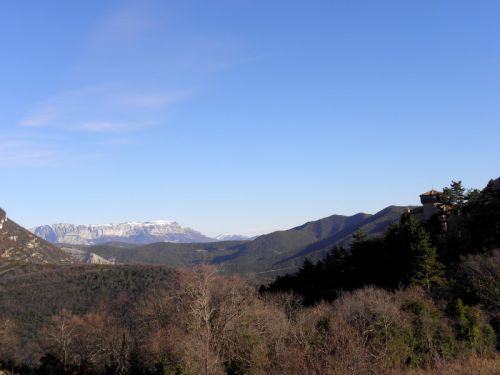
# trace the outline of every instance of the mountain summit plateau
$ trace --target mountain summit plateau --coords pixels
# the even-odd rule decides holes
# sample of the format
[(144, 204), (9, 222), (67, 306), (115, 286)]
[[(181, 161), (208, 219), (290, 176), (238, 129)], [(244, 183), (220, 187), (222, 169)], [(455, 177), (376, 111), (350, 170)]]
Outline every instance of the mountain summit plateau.
[(98, 224), (84, 225), (64, 224), (64, 223), (40, 226), (29, 229), (35, 234), (52, 243), (57, 243), (73, 245), (95, 245), (110, 242), (124, 242), (134, 244), (145, 244), (159, 242), (191, 243), (196, 242), (210, 242), (214, 240), (193, 229), (180, 226), (176, 221), (157, 220), (145, 222), (128, 222), (117, 224)]

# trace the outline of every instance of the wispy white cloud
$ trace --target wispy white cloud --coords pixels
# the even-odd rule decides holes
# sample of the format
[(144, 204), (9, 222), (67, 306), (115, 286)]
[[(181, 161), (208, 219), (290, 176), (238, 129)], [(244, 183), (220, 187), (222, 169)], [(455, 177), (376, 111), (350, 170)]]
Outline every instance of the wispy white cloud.
[(161, 122), (169, 109), (175, 104), (192, 96), (194, 91), (188, 89), (174, 90), (156, 90), (150, 93), (146, 91), (135, 91), (120, 87), (102, 86), (95, 86), (66, 92), (48, 99), (38, 104), (23, 118), (17, 123), (22, 127), (48, 127), (64, 131), (112, 132), (121, 131), (137, 131), (147, 129)]
[[(109, 152), (109, 146), (118, 147), (126, 147), (139, 139), (144, 139), (153, 128), (165, 123), (169, 110), (178, 102), (187, 99), (193, 94), (193, 90), (128, 90), (122, 86), (100, 85), (101, 86), (86, 87), (61, 93), (38, 103), (27, 115), (19, 120), (17, 126), (12, 129), (9, 135), (5, 135), (0, 144), (0, 168), (57, 165), (64, 165), (70, 160), (77, 163), (83, 160), (102, 158)], [(87, 133), (78, 138), (78, 152), (66, 145), (76, 142), (75, 133)]]
[[(75, 151), (71, 146), (69, 149), (62, 138), (50, 138), (27, 135), (27, 134), (20, 133), (0, 139), (0, 169), (7, 168), (41, 167), (56, 166), (62, 167), (69, 166), (73, 166), (77, 163), (100, 159), (106, 155), (106, 148), (102, 147), (84, 147), (84, 150)], [(115, 141), (111, 139), (105, 144), (103, 143), (99, 146), (109, 146)], [(125, 144), (125, 140), (121, 139), (121, 144)]]
[(137, 2), (120, 8), (105, 17), (99, 21), (91, 33), (90, 39), (91, 45), (114, 45), (124, 43), (129, 43), (137, 40), (144, 36), (146, 32), (152, 29), (156, 22), (154, 12), (151, 6), (148, 2)]
[(143, 123), (139, 124), (126, 123), (103, 121), (98, 121), (94, 122), (89, 122), (81, 124), (74, 130), (86, 131), (99, 133), (110, 132), (136, 131), (137, 130), (147, 128), (152, 126), (151, 124), (147, 124)]
[(123, 104), (130, 107), (143, 108), (161, 108), (172, 105), (177, 102), (188, 98), (193, 95), (193, 90), (178, 90), (180, 91), (166, 92), (161, 93), (143, 94), (136, 94), (125, 96), (122, 99)]
[(135, 142), (128, 138), (118, 137), (114, 137), (112, 138), (108, 138), (101, 141), (99, 143), (100, 146), (128, 146), (134, 144), (134, 143)]
[[(123, 6), (94, 24), (84, 38), (79, 58), (75, 60), (66, 72), (66, 82), (74, 82), (76, 89), (59, 93), (34, 104), (18, 122), (16, 128), (20, 133), (27, 132), (65, 138), (58, 140), (41, 142), (22, 137), (18, 138), (18, 148), (25, 151), (17, 152), (16, 147), (4, 145), (0, 151), (8, 153), (11, 163), (18, 162), (26, 164), (67, 158), (74, 149), (69, 150), (68, 144), (77, 145), (79, 151), (103, 156), (109, 145), (126, 147), (132, 143), (146, 142), (154, 137), (155, 128), (161, 128), (166, 122), (172, 109), (181, 102), (186, 101), (198, 93), (196, 89), (204, 76), (234, 63), (240, 44), (228, 39), (184, 32), (181, 36), (174, 23), (164, 17), (169, 15), (171, 5), (160, 2), (145, 2), (141, 1)], [(162, 35), (162, 41), (168, 41), (153, 49), (144, 40)], [(82, 81), (91, 82), (86, 86), (81, 86)], [(162, 13), (162, 19), (157, 16)]]
[(53, 161), (56, 156), (57, 152), (55, 148), (50, 146), (49, 145), (22, 139), (9, 139), (0, 141), (0, 167), (34, 167), (48, 164)]
[(26, 117), (20, 120), (20, 126), (30, 127), (34, 127), (43, 126), (48, 124), (56, 117), (56, 113), (50, 108), (49, 107), (39, 110), (35, 111)]
[(60, 123), (62, 117), (66, 114), (77, 112), (86, 103), (86, 98), (99, 97), (105, 89), (100, 87), (88, 87), (65, 92), (58, 95), (55, 95), (36, 104), (18, 123), (21, 127), (34, 127), (55, 126)]

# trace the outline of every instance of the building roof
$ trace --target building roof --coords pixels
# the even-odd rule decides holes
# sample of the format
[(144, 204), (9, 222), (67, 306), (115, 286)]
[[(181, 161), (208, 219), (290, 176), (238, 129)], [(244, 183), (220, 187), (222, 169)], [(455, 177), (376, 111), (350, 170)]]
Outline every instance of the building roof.
[(432, 189), (429, 191), (421, 194), (420, 197), (425, 196), (437, 196), (442, 194), (442, 193), (433, 189)]

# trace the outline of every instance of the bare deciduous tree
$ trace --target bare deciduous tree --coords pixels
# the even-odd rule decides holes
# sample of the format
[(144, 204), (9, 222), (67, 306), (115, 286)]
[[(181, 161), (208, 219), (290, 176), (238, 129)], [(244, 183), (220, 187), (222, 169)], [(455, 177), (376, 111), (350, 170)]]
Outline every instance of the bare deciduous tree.
[(15, 331), (15, 325), (12, 320), (0, 317), (0, 359), (6, 360), (10, 359), (10, 360), (14, 359), (17, 350), (19, 345), (19, 339)]
[(75, 318), (71, 312), (67, 310), (62, 310), (59, 314), (52, 316), (50, 322), (41, 332), (39, 336), (42, 345), (47, 351), (51, 351), (57, 354), (64, 368), (67, 366), (72, 344), (78, 334), (75, 323)]

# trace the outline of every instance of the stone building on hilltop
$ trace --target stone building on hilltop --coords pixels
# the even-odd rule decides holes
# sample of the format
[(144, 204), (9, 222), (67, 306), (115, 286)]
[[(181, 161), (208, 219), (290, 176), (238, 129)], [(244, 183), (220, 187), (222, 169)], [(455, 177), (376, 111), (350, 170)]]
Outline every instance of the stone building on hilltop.
[(430, 219), (434, 215), (441, 212), (441, 207), (442, 203), (441, 198), (442, 193), (433, 189), (420, 195), (420, 199), (423, 206), (422, 205), (423, 216), (423, 220), (426, 221)]
[(442, 192), (432, 189), (424, 193), (420, 194), (420, 199), (422, 206), (409, 210), (409, 213), (421, 222), (426, 222), (435, 215), (439, 215), (441, 221), (442, 227), (445, 232), (448, 230), (449, 220), (449, 215), (450, 207), (442, 202)]

